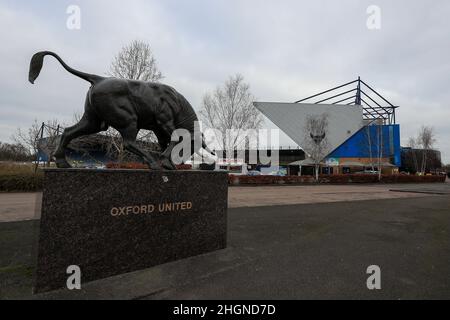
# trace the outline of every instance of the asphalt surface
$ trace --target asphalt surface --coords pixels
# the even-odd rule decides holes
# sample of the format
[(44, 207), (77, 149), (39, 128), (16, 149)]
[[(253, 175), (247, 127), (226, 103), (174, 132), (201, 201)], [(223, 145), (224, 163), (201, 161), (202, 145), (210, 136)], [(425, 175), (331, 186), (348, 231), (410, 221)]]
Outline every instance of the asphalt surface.
[[(229, 229), (227, 249), (85, 284), (80, 291), (60, 290), (32, 297), (41, 299), (299, 299), (450, 299), (450, 198), (447, 194), (427, 197), (415, 198), (361, 201), (229, 209)], [(31, 251), (33, 244), (33, 221), (0, 223), (0, 298), (30, 298), (33, 266)], [(369, 265), (378, 265), (381, 269), (381, 290), (368, 290), (366, 286), (367, 277), (366, 270)]]

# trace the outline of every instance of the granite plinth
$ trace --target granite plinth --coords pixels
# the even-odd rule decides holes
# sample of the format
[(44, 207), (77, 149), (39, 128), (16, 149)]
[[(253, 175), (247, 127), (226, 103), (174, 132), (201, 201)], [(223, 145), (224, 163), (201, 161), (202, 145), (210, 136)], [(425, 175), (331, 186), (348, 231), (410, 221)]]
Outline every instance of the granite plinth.
[(50, 169), (44, 171), (44, 180), (39, 239), (35, 292), (41, 292), (66, 287), (66, 280), (71, 275), (66, 273), (68, 265), (80, 266), (82, 283), (123, 273), (129, 272), (220, 249), (226, 248), (227, 212), (227, 173), (208, 171), (170, 171), (120, 170), (60, 169)]

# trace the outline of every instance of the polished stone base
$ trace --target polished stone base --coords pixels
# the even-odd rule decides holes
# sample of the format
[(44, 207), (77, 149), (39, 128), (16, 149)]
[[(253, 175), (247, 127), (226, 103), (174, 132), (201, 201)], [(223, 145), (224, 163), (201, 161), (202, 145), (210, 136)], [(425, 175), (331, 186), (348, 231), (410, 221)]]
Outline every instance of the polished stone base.
[(70, 265), (80, 266), (81, 272), (81, 283), (136, 270), (216, 250), (226, 248), (227, 212), (227, 173), (208, 171), (168, 171), (122, 170), (58, 169), (50, 169), (45, 171), (39, 239), (35, 292), (41, 292), (65, 287), (69, 276), (66, 272)]

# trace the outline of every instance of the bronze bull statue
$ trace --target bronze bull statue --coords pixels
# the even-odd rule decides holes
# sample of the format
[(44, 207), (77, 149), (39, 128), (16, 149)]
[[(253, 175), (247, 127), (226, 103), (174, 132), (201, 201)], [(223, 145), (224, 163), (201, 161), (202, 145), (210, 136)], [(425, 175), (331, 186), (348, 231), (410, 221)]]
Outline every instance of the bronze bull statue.
[[(198, 119), (194, 110), (187, 100), (173, 88), (164, 84), (107, 77), (81, 72), (70, 67), (55, 53), (48, 51), (43, 51), (34, 54), (30, 62), (29, 81), (33, 84), (42, 69), (44, 57), (50, 55), (56, 58), (67, 71), (91, 83), (86, 97), (84, 114), (78, 123), (64, 130), (54, 156), (57, 167), (62, 168), (69, 168), (70, 164), (66, 160), (65, 151), (70, 141), (80, 136), (92, 134), (107, 130), (110, 126), (116, 129), (122, 136), (124, 149), (139, 156), (153, 169), (158, 170), (163, 169), (174, 170), (175, 166), (171, 158), (171, 153), (176, 144), (182, 139), (172, 135), (176, 129), (184, 129), (190, 132), (191, 142), (191, 156), (202, 148), (214, 155), (212, 151), (207, 148), (203, 136), (199, 130), (195, 130), (195, 123)], [(152, 130), (156, 136), (162, 152), (145, 152), (139, 148), (135, 140), (140, 129)], [(196, 139), (202, 143), (194, 143)]]

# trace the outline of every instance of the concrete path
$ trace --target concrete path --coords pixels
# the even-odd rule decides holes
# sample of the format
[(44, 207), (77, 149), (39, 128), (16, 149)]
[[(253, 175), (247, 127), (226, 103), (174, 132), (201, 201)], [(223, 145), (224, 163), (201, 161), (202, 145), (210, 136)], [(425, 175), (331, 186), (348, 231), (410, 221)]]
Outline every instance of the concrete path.
[(0, 193), (0, 222), (6, 222), (28, 220), (39, 218), (40, 214), (41, 193), (31, 193)]
[[(229, 199), (228, 203), (230, 208), (280, 205), (321, 203), (350, 201), (373, 200), (401, 198), (408, 198), (412, 197), (425, 196), (425, 194), (418, 194), (415, 192), (406, 192), (401, 189), (407, 187), (412, 189), (412, 185), (404, 185), (373, 184), (369, 185), (313, 185), (291, 186), (285, 186), (229, 187)], [(398, 191), (389, 191), (395, 186)], [(424, 185), (415, 185), (417, 189)], [(434, 186), (426, 186), (430, 189)]]
[[(229, 193), (228, 204), (230, 208), (282, 205), (337, 202), (348, 201), (374, 200), (400, 198), (406, 198), (422, 196), (432, 196), (436, 194), (443, 194), (450, 193), (450, 183), (432, 183), (430, 184), (401, 184), (325, 185), (279, 186), (261, 186), (229, 187)], [(41, 193), (0, 193), (0, 222), (8, 222), (38, 219), (40, 214)]]

